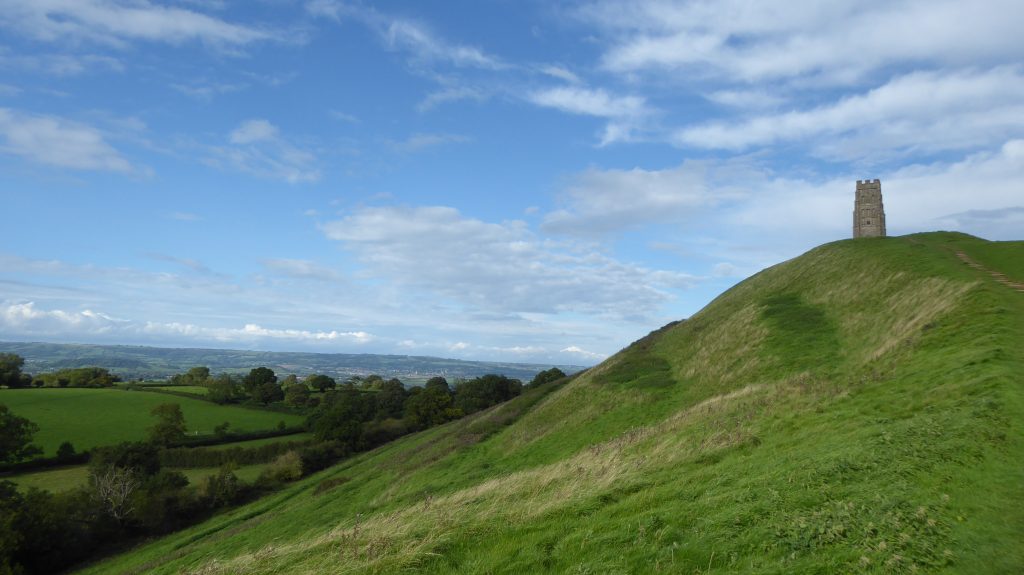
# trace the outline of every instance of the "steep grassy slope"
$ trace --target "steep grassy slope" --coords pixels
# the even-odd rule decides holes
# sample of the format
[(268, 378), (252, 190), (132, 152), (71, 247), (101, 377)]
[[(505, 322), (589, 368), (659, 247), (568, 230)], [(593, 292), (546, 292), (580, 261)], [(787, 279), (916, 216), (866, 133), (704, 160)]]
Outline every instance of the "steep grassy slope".
[(965, 264), (953, 253), (958, 249), (993, 268), (1024, 261), (1024, 243), (994, 244), (959, 234), (941, 233), (832, 243), (762, 272), (726, 293), (689, 320), (664, 327), (568, 383), (536, 391), (484, 413), (395, 442), (301, 481), (276, 495), (88, 568), (88, 573), (534, 573), (914, 573), (1020, 573), (1024, 565), (1024, 296)]

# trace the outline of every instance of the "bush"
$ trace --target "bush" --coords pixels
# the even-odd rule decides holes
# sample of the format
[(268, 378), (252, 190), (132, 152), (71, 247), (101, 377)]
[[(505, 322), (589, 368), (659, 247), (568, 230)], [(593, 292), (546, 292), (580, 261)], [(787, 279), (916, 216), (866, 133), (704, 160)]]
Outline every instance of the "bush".
[(230, 505), (240, 499), (242, 494), (242, 484), (234, 472), (235, 466), (231, 464), (226, 464), (221, 466), (217, 474), (206, 477), (199, 487), (200, 496), (209, 507), (218, 507)]
[(261, 475), (261, 478), (266, 478), (275, 482), (285, 482), (297, 480), (303, 476), (303, 466), (302, 461), (298, 453), (294, 451), (290, 451), (278, 457)]
[(301, 450), (299, 454), (302, 464), (303, 475), (307, 475), (326, 468), (342, 458), (350, 454), (351, 450), (344, 443), (337, 441), (328, 441), (313, 445)]
[(68, 441), (63, 441), (58, 448), (57, 453), (57, 458), (63, 460), (73, 457), (76, 453), (75, 449), (72, 444)]

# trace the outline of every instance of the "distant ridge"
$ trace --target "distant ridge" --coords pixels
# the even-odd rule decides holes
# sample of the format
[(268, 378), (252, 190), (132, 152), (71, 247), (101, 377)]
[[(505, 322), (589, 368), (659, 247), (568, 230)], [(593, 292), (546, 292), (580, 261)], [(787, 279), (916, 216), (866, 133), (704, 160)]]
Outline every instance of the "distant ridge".
[[(495, 373), (529, 381), (537, 372), (550, 368), (552, 364), (471, 361), (427, 356), (254, 351), (194, 348), (163, 348), (143, 346), (22, 342), (0, 342), (0, 353), (15, 353), (25, 358), (25, 372), (34, 373), (66, 368), (92, 366), (105, 367), (125, 379), (144, 378), (161, 379), (200, 365), (209, 367), (213, 372), (242, 372), (258, 366), (266, 366), (280, 373), (294, 373), (298, 375), (321, 373), (340, 376), (377, 374), (388, 377), (397, 377), (408, 383), (439, 375), (449, 378), (469, 378), (491, 373)], [(585, 367), (573, 365), (556, 365), (568, 374), (580, 371)]]

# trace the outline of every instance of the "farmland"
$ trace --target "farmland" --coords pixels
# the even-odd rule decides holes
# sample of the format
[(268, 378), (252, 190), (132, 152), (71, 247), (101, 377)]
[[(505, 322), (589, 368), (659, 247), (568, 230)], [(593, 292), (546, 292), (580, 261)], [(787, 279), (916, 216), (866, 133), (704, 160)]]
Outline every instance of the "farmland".
[(198, 399), (157, 393), (111, 389), (91, 389), (67, 388), (63, 389), (16, 389), (0, 390), (0, 403), (4, 403), (14, 412), (40, 426), (33, 442), (44, 450), (43, 456), (54, 456), (61, 442), (70, 441), (78, 452), (95, 447), (145, 439), (154, 419), (150, 412), (158, 404), (175, 403), (181, 406), (189, 435), (209, 435), (217, 425), (227, 422), (233, 432), (275, 429), (282, 421), (287, 426), (301, 425), (303, 416), (252, 409), (235, 406), (220, 406)]

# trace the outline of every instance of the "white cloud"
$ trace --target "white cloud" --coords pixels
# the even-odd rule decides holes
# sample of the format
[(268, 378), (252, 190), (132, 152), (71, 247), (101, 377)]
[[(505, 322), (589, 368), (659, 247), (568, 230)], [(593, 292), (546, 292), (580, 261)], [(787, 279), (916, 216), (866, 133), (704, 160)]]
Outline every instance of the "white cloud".
[(199, 215), (194, 213), (188, 212), (173, 212), (167, 215), (171, 219), (179, 221), (190, 222), (198, 221), (202, 219)]
[(827, 82), (850, 82), (893, 64), (914, 63), (919, 67), (1005, 62), (1017, 60), (1024, 45), (1016, 23), (1024, 19), (1024, 5), (1014, 0), (981, 0), (967, 4), (958, 0), (899, 0), (895, 1), (869, 0), (747, 2), (742, 0), (667, 2), (663, 0), (609, 1), (588, 2), (577, 12), (579, 17), (603, 30), (610, 43), (601, 61), (606, 68), (620, 73), (678, 71), (748, 82), (777, 79), (812, 78)]
[(82, 311), (44, 310), (37, 309), (34, 302), (25, 302), (17, 303), (7, 302), (0, 310), (0, 324), (5, 331), (46, 335), (65, 332), (69, 329), (82, 332), (104, 334), (123, 326), (124, 321), (116, 319), (105, 314), (87, 309)]
[(235, 47), (274, 38), (270, 31), (234, 23), (190, 9), (157, 5), (147, 0), (35, 0), (28, 2), (17, 0), (0, 0), (0, 25), (10, 30), (39, 40), (52, 42), (89, 41), (122, 47), (130, 41), (138, 40), (179, 44), (191, 41), (198, 41), (215, 47)]
[(411, 135), (403, 141), (389, 143), (396, 150), (404, 152), (417, 152), (428, 148), (451, 143), (464, 143), (470, 141), (468, 137), (455, 134), (431, 133), (417, 133)]
[(606, 145), (614, 142), (631, 140), (635, 131), (653, 111), (648, 106), (644, 97), (636, 96), (612, 96), (602, 89), (592, 89), (570, 86), (563, 86), (533, 91), (527, 94), (526, 99), (535, 105), (556, 109), (566, 113), (604, 118), (608, 120), (601, 138), (601, 145)]
[(369, 8), (347, 4), (332, 0), (313, 0), (306, 3), (306, 11), (315, 16), (328, 18), (339, 22), (345, 19), (355, 20), (375, 31), (390, 49), (406, 52), (412, 61), (420, 63), (442, 63), (461, 68), (477, 68), (495, 70), (506, 66), (501, 60), (476, 47), (449, 42), (438, 36), (424, 24), (408, 19), (390, 16)]
[(453, 208), (436, 206), (415, 208), (401, 207), (364, 208), (342, 219), (324, 225), (323, 230), (329, 238), (344, 242), (374, 277), (387, 278), (393, 285), (422, 288), (467, 309), (490, 312), (543, 313), (575, 312), (620, 317), (639, 317), (652, 311), (672, 297), (669, 290), (690, 287), (696, 278), (679, 273), (649, 269), (618, 261), (602, 254), (557, 244), (537, 238), (521, 221), (491, 223), (465, 217)]
[(499, 69), (504, 65), (495, 57), (487, 54), (479, 48), (458, 44), (451, 44), (437, 37), (424, 25), (408, 20), (392, 19), (383, 26), (381, 32), (386, 42), (391, 48), (405, 50), (415, 58), (449, 63), (457, 67), (469, 67), (491, 69)]
[(359, 120), (356, 116), (349, 114), (336, 110), (329, 110), (329, 115), (334, 119), (344, 122), (354, 124), (359, 123)]
[(916, 72), (897, 77), (876, 89), (812, 109), (768, 115), (730, 122), (720, 122), (685, 128), (677, 133), (676, 140), (680, 145), (736, 150), (788, 141), (814, 141), (814, 154), (842, 159), (889, 156), (896, 152), (930, 152), (981, 147), (999, 143), (1015, 135), (1024, 135), (1024, 72), (1017, 66), (978, 71), (940, 72)]
[(566, 353), (575, 355), (585, 359), (593, 361), (602, 360), (608, 357), (607, 354), (595, 353), (581, 348), (578, 346), (572, 345), (561, 350), (561, 353)]
[(194, 341), (237, 342), (252, 342), (262, 340), (288, 340), (297, 342), (366, 344), (376, 339), (373, 335), (364, 331), (317, 331), (301, 329), (287, 329), (269, 328), (253, 323), (246, 324), (241, 328), (201, 326), (189, 323), (144, 321), (139, 322), (115, 318), (103, 313), (90, 310), (68, 311), (57, 309), (46, 310), (38, 309), (35, 303), (31, 302), (5, 302), (0, 308), (0, 326), (5, 332), (22, 336), (47, 336), (65, 338), (105, 336), (129, 339), (152, 336), (169, 336), (184, 337)]
[(122, 172), (132, 172), (133, 168), (130, 162), (107, 142), (103, 132), (89, 125), (55, 116), (30, 114), (0, 107), (0, 136), (3, 140), (0, 152), (20, 156), (41, 164), (81, 170), (96, 170)]
[[(950, 229), (970, 233), (991, 239), (1015, 239), (1009, 227), (992, 228), (994, 222), (1012, 222), (1015, 209), (1024, 205), (1020, 182), (1024, 180), (1024, 140), (1011, 140), (994, 152), (980, 152), (957, 161), (910, 165), (872, 176), (881, 178), (889, 234), (895, 234)], [(839, 176), (823, 180), (773, 177), (766, 173), (761, 185), (752, 191), (749, 200), (723, 215), (720, 225), (751, 235), (769, 236), (783, 244), (785, 237), (801, 237), (812, 244), (849, 237), (854, 187), (857, 176)], [(967, 214), (987, 211), (991, 217), (987, 221)]]
[(262, 261), (263, 265), (270, 271), (285, 276), (300, 279), (310, 279), (324, 281), (336, 281), (341, 279), (341, 275), (337, 272), (314, 262), (308, 260), (296, 259), (277, 258), (275, 259), (266, 259)]
[(212, 99), (216, 96), (233, 92), (243, 89), (245, 86), (241, 84), (235, 84), (220, 82), (194, 82), (189, 84), (175, 83), (171, 84), (172, 88), (185, 95), (198, 100), (208, 101)]
[(277, 128), (268, 121), (263, 119), (251, 119), (244, 122), (229, 134), (229, 141), (234, 144), (249, 144), (257, 142), (261, 142), (276, 139), (278, 132)]
[(217, 167), (229, 167), (258, 177), (283, 180), (289, 183), (317, 182), (320, 178), (320, 171), (316, 165), (317, 157), (310, 151), (300, 148), (281, 136), (277, 127), (264, 119), (251, 119), (242, 123), (228, 134), (228, 146), (213, 146), (209, 148), (210, 156), (204, 160), (207, 164)]
[(59, 76), (76, 76), (87, 71), (100, 70), (107, 70), (121, 73), (124, 69), (124, 64), (118, 59), (108, 56), (93, 54), (51, 54), (15, 55), (0, 47), (0, 68), (10, 68)]
[(574, 73), (563, 66), (553, 65), (547, 65), (539, 66), (538, 71), (545, 75), (555, 78), (560, 79), (572, 84), (578, 84), (583, 81)]
[(487, 94), (483, 91), (477, 88), (465, 86), (448, 86), (430, 93), (417, 105), (417, 110), (421, 112), (426, 112), (440, 105), (465, 100), (482, 101), (487, 98)]
[(742, 160), (730, 162), (688, 161), (677, 167), (661, 170), (647, 170), (636, 168), (629, 170), (608, 170), (590, 169), (576, 176), (561, 197), (565, 207), (545, 214), (543, 225), (544, 231), (582, 235), (599, 235), (656, 223), (679, 222), (708, 208), (742, 198), (745, 193), (741, 181), (745, 182), (751, 168)]

